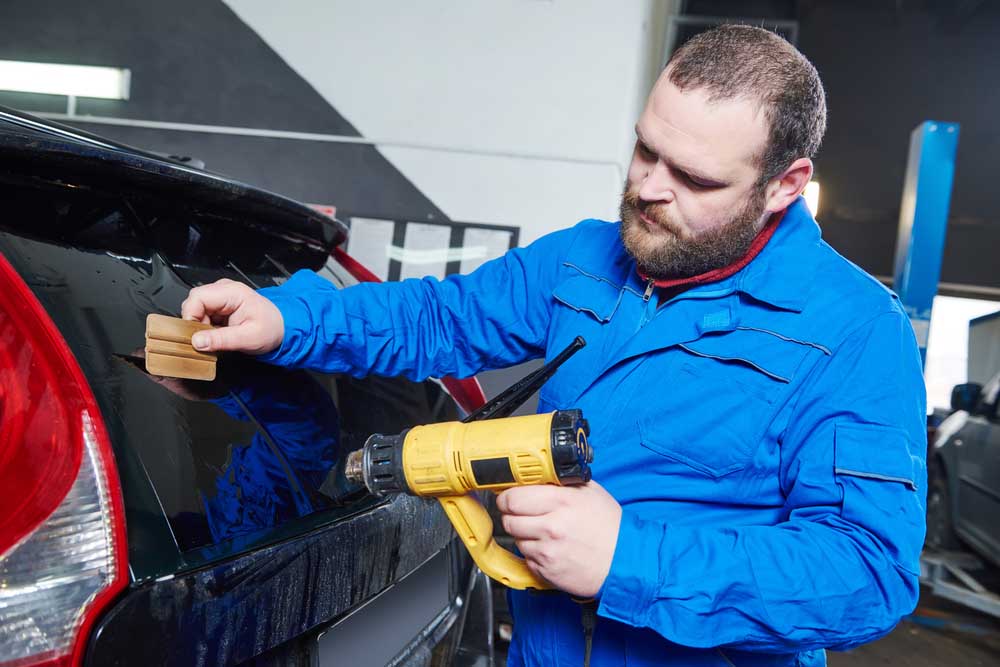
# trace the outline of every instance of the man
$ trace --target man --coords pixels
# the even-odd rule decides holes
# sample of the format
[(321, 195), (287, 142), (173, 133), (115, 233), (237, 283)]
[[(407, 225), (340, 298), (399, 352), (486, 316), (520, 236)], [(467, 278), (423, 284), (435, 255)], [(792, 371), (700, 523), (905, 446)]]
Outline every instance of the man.
[(488, 263), (469, 276), (354, 287), (340, 291), (308, 271), (259, 294), (233, 281), (195, 288), (183, 306), (183, 317), (228, 323), (194, 342), (207, 350), (242, 350), (276, 363), (343, 372), (459, 377), (559, 352), (577, 334), (589, 342), (542, 388), (539, 410), (580, 407), (592, 425), (594, 482), (580, 488), (530, 487), (508, 490), (497, 499), (504, 523), (531, 568), (564, 594), (511, 593), (515, 625), (510, 665), (582, 665), (586, 646), (578, 598), (595, 598), (597, 616), (590, 659), (593, 665), (825, 665), (824, 648), (847, 648), (882, 636), (915, 605), (924, 511), (924, 398), (920, 364), (912, 331), (894, 295), (825, 245), (800, 195), (813, 173), (812, 159), (825, 130), (825, 98), (816, 70), (791, 45), (761, 28), (728, 26), (702, 34), (678, 50), (659, 79), (636, 126), (637, 142), (622, 200), (620, 225), (588, 220)]

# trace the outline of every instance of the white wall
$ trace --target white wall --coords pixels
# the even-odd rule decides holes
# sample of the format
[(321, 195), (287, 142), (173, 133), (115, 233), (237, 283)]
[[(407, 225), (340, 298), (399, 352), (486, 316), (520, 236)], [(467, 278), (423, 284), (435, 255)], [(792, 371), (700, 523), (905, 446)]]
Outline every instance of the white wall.
[[(968, 335), (968, 351), (967, 366), (968, 382), (976, 382), (985, 385), (1000, 371), (1000, 317), (994, 317), (978, 323), (974, 326), (970, 325)], [(996, 315), (997, 302), (992, 302), (993, 310), (987, 314)]]
[(935, 407), (947, 408), (950, 404), (950, 396), (953, 386), (970, 381), (984, 382), (981, 378), (967, 373), (967, 360), (969, 352), (969, 320), (995, 312), (999, 304), (995, 301), (939, 296), (935, 296), (933, 303), (928, 345), (924, 373), (927, 390), (927, 405), (929, 414)]
[(659, 65), (665, 21), (677, 0), (370, 0), (292, 0), (281, 3), (265, 0), (226, 0), (233, 10), (366, 137), (377, 141), (383, 154), (452, 219), (520, 226), (522, 243), (586, 217), (614, 218), (634, 135), (631, 131)]

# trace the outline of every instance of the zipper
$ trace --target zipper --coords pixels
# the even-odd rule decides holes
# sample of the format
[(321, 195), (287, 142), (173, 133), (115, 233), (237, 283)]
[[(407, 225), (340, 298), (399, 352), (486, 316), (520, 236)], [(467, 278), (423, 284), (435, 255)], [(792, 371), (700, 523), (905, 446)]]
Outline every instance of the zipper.
[(643, 313), (636, 331), (642, 328), (651, 318), (654, 313), (655, 315), (655, 301), (651, 300), (655, 287), (655, 284), (653, 280), (649, 280), (645, 291), (642, 298), (644, 303)]

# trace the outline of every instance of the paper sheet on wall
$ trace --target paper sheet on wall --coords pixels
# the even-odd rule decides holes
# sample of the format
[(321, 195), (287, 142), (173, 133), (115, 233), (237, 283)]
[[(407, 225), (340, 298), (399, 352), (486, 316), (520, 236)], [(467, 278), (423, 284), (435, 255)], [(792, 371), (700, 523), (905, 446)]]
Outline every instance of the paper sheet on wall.
[(468, 252), (463, 255), (460, 264), (460, 272), (464, 274), (472, 272), (483, 263), (502, 255), (510, 248), (511, 238), (511, 232), (496, 230), (471, 228), (467, 228), (464, 233), (464, 248), (469, 250), (482, 248), (482, 252)]
[(392, 245), (395, 223), (389, 220), (362, 218), (352, 218), (350, 235), (347, 251), (351, 256), (370, 270), (382, 280), (387, 280), (390, 257), (389, 250)]
[(451, 228), (447, 226), (409, 222), (406, 227), (404, 245), (403, 249), (394, 249), (393, 252), (400, 251), (397, 258), (401, 261), (400, 279), (418, 278), (430, 275), (441, 279), (445, 277), (451, 233)]

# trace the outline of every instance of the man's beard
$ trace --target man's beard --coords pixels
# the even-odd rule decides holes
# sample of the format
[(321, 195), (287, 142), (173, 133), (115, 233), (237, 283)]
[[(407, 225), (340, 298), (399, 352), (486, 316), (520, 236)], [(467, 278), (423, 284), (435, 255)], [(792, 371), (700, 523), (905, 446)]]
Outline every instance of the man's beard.
[[(649, 278), (659, 280), (687, 278), (730, 265), (744, 257), (761, 228), (760, 222), (765, 208), (765, 188), (757, 184), (740, 210), (726, 223), (695, 235), (691, 235), (669, 218), (664, 210), (659, 206), (642, 202), (635, 191), (630, 191), (626, 183), (620, 206), (620, 235), (625, 248), (636, 261), (640, 272)], [(636, 213), (637, 209), (660, 227), (659, 233), (649, 229)]]

